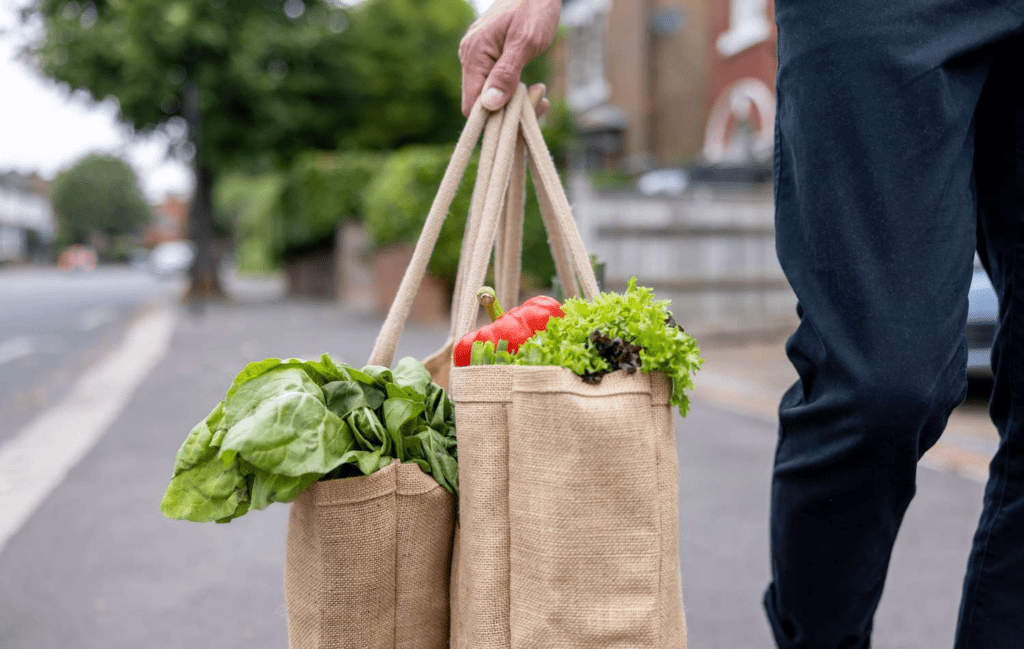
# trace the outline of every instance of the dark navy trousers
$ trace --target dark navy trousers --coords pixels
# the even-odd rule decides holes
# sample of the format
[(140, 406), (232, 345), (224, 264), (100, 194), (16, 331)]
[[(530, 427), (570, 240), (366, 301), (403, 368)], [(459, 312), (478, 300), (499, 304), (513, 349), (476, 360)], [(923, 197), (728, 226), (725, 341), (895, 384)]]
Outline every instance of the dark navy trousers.
[(1000, 298), (999, 321), (993, 353), (994, 387), (990, 410), (1001, 436), (966, 572), (955, 648), (960, 649), (1024, 649), (1024, 35), (1024, 0), (776, 0), (779, 64), (774, 171), (778, 257), (799, 302), (800, 322), (786, 349), (800, 377), (779, 403), (780, 424), (771, 495), (771, 581), (763, 603), (780, 649), (862, 649), (870, 646), (873, 615), (881, 596), (894, 540), (915, 490), (917, 461), (941, 434), (951, 411), (965, 396), (967, 298), (976, 249)]

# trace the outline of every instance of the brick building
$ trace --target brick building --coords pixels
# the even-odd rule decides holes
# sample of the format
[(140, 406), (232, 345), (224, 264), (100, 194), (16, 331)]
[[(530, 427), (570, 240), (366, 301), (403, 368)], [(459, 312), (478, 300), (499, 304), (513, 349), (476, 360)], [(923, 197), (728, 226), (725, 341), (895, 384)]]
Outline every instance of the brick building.
[(566, 98), (581, 138), (583, 164), (590, 168), (616, 167), (635, 172), (663, 165), (764, 163), (771, 155), (772, 120), (774, 115), (775, 35), (771, 0), (565, 0), (562, 16), (564, 36), (553, 52), (552, 93)]
[(176, 195), (167, 194), (160, 204), (153, 206), (153, 221), (143, 237), (143, 246), (152, 247), (160, 243), (177, 240), (187, 237), (187, 231), (189, 203)]
[(0, 263), (25, 262), (40, 254), (53, 240), (56, 230), (56, 223), (49, 195), (51, 184), (34, 173), (28, 175), (12, 171), (0, 175)]
[(771, 159), (774, 132), (776, 55), (776, 29), (773, 18), (773, 0), (715, 0), (711, 2), (710, 25), (714, 37), (712, 46), (708, 93), (709, 101), (705, 122), (705, 137), (702, 152), (704, 160), (713, 164), (736, 164), (765, 163)]

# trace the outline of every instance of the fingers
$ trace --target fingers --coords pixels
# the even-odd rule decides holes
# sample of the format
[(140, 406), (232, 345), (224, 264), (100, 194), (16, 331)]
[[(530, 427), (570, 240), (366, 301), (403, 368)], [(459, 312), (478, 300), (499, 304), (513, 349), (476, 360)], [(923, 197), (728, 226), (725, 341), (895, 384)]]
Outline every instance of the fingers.
[(496, 61), (501, 55), (501, 46), (496, 36), (499, 33), (492, 28), (486, 29), (482, 28), (474, 31), (472, 30), (460, 41), (459, 56), (462, 68), (462, 112), (467, 118), (483, 89), (486, 80)]
[[(462, 67), (462, 111), (467, 118), (478, 99), (487, 110), (495, 111), (505, 106), (514, 94), (526, 63), (547, 50), (556, 35), (561, 5), (560, 0), (494, 0), (490, 7), (469, 29), (460, 43), (459, 56)], [(551, 105), (542, 98), (535, 107), (540, 115)]]
[(526, 62), (525, 52), (521, 49), (507, 46), (495, 63), (487, 77), (484, 87), (482, 101), (485, 108), (492, 111), (500, 109), (510, 100), (519, 84), (522, 70)]
[(543, 83), (532, 84), (528, 89), (528, 96), (531, 103), (534, 107), (538, 117), (542, 116), (550, 107), (550, 103), (546, 96), (546, 85)]
[(486, 73), (479, 71), (479, 68), (468, 67), (464, 66), (462, 74), (462, 112), (464, 116), (468, 118), (473, 106), (481, 93), (486, 77)]
[[(462, 109), (464, 116), (468, 117), (471, 110), (484, 85), (487, 75), (480, 73), (474, 73), (472, 68), (464, 68), (462, 80), (463, 96)], [(550, 107), (550, 102), (546, 97), (546, 84), (538, 83), (530, 86), (528, 90), (529, 97), (539, 117), (545, 114)]]

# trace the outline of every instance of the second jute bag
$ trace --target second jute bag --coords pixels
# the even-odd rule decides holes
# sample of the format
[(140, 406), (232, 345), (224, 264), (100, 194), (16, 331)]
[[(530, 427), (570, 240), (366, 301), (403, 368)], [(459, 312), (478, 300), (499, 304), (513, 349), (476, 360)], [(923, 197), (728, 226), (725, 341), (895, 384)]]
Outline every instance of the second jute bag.
[(448, 646), (449, 627), (448, 584), (454, 517), (454, 497), (415, 464), (395, 462), (369, 476), (317, 482), (291, 504), (286, 547), (285, 592), (290, 649), (442, 649)]
[(674, 417), (669, 401), (671, 386), (663, 374), (613, 372), (592, 386), (565, 368), (512, 366), (451, 367), (451, 344), (476, 326), (479, 310), (474, 294), (485, 279), (493, 250), (498, 298), (506, 304), (518, 304), (519, 255), (521, 250), (524, 158), (528, 155), (561, 286), (592, 299), (598, 291), (592, 267), (523, 86), (503, 111), (486, 116), (477, 106), (470, 116), (374, 352), (388, 363), (437, 235), (477, 136), (484, 132), (479, 168), (453, 297), (452, 324), (446, 345), (425, 362), (448, 385), (455, 405), (459, 456), (460, 500), (451, 578), (451, 647), (458, 649), (588, 648), (685, 649), (686, 641), (678, 552), (678, 485)]

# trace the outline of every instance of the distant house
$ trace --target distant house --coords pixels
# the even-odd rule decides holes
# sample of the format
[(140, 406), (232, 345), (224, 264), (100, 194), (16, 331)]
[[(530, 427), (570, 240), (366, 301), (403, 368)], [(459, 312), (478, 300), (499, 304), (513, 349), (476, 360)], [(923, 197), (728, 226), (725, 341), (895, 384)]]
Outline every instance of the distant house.
[(56, 232), (56, 223), (49, 195), (50, 183), (35, 174), (27, 175), (13, 171), (0, 174), (0, 263), (13, 263), (29, 261), (52, 243)]
[(562, 15), (564, 37), (553, 51), (552, 94), (563, 97), (573, 113), (581, 144), (582, 164), (589, 168), (619, 168), (629, 171), (640, 171), (659, 166), (695, 163), (728, 164), (763, 164), (771, 154), (771, 123), (774, 115), (775, 37), (772, 0), (564, 0)]
[(714, 41), (711, 63), (709, 106), (706, 118), (703, 158), (712, 164), (733, 165), (767, 163), (772, 156), (775, 112), (775, 83), (777, 63), (776, 43), (777, 37), (772, 0), (719, 0), (712, 3), (711, 24)]
[(161, 203), (153, 207), (153, 218), (151, 226), (144, 235), (143, 246), (152, 247), (160, 243), (178, 240), (186, 237), (187, 230), (189, 203), (179, 196), (167, 194)]

